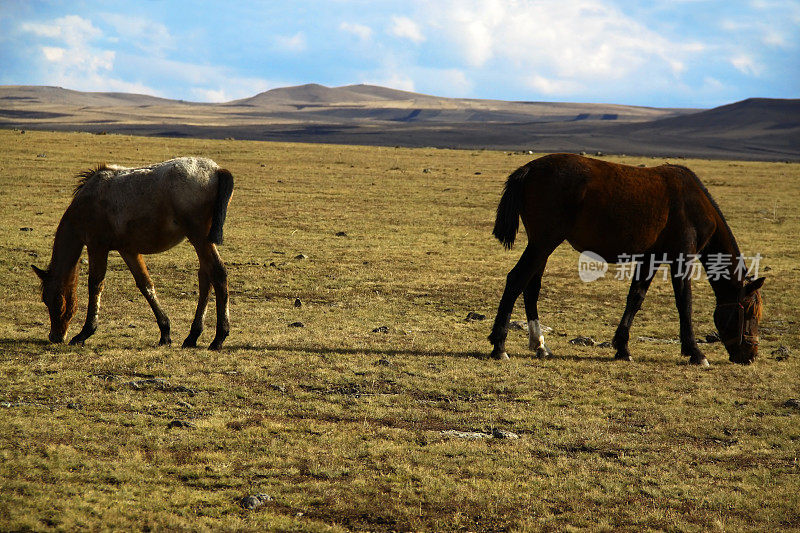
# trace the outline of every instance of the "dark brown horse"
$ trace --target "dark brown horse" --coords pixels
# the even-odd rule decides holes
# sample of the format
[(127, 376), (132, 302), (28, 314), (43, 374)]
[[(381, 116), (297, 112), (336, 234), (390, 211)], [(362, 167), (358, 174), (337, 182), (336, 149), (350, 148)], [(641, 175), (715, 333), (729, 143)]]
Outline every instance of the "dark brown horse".
[(76, 288), (80, 255), (85, 245), (89, 259), (87, 319), (81, 331), (69, 343), (81, 344), (96, 331), (101, 293), (103, 289), (109, 251), (117, 250), (131, 271), (138, 287), (152, 308), (160, 330), (159, 346), (171, 344), (169, 320), (160, 305), (142, 256), (168, 250), (187, 238), (196, 250), (199, 261), (199, 299), (193, 323), (183, 347), (195, 347), (201, 333), (211, 284), (215, 290), (217, 316), (216, 335), (209, 348), (218, 350), (229, 333), (227, 273), (215, 245), (221, 243), (228, 204), (233, 190), (233, 176), (209, 159), (185, 157), (141, 168), (128, 168), (105, 165), (79, 174), (81, 180), (75, 191), (73, 200), (62, 217), (56, 232), (50, 264), (46, 270), (32, 267), (41, 280), (42, 298), (49, 311), (51, 324), (49, 339), (53, 342), (63, 342), (76, 307)]
[[(505, 343), (509, 318), (516, 300), (522, 292), (529, 326), (530, 346), (540, 357), (550, 355), (539, 326), (537, 304), (543, 272), (549, 255), (566, 239), (579, 252), (591, 251), (612, 263), (638, 253), (643, 265), (669, 263), (680, 322), (681, 351), (693, 364), (708, 365), (706, 358), (698, 348), (691, 321), (691, 279), (677, 268), (683, 258), (696, 255), (709, 275), (712, 266), (719, 276), (707, 275), (716, 298), (714, 321), (732, 362), (748, 365), (757, 356), (758, 328), (762, 307), (759, 291), (765, 278), (750, 281), (736, 241), (718, 206), (695, 174), (685, 167), (673, 165), (646, 168), (627, 166), (569, 154), (554, 154), (531, 161), (510, 175), (498, 207), (494, 235), (509, 249), (513, 245), (521, 217), (528, 236), (528, 244), (517, 264), (510, 272), (489, 339), (493, 346), (492, 357), (506, 359)], [(628, 343), (631, 324), (644, 299), (656, 268), (635, 269), (624, 313), (613, 339), (616, 359), (631, 360)], [(722, 265), (712, 265), (718, 258), (728, 258)]]

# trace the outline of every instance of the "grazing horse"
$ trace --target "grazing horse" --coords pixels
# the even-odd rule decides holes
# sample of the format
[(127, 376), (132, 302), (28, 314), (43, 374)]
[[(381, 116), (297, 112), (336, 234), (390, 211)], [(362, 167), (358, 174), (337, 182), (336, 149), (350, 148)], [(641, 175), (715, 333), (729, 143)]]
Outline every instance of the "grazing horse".
[[(505, 343), (510, 315), (519, 293), (523, 294), (529, 329), (530, 348), (541, 357), (552, 355), (545, 344), (538, 318), (537, 302), (547, 258), (565, 239), (579, 252), (590, 251), (613, 263), (638, 255), (642, 260), (639, 266), (670, 264), (672, 281), (680, 322), (681, 351), (694, 364), (708, 366), (708, 361), (698, 348), (691, 321), (691, 278), (678, 268), (687, 256), (697, 257), (704, 267), (716, 298), (714, 321), (731, 361), (742, 364), (750, 364), (757, 357), (758, 329), (762, 306), (759, 290), (765, 278), (751, 281), (735, 239), (717, 204), (695, 174), (687, 168), (669, 164), (650, 168), (634, 167), (568, 154), (552, 154), (532, 161), (509, 175), (498, 207), (493, 235), (509, 249), (513, 246), (521, 217), (528, 237), (528, 244), (515, 267), (510, 271), (489, 339), (493, 345), (492, 358), (506, 359)], [(637, 268), (634, 273), (624, 313), (613, 339), (616, 359), (631, 360), (628, 344), (630, 326), (643, 301), (657, 268)], [(728, 260), (713, 266), (721, 257)]]
[(117, 250), (134, 276), (135, 282), (154, 312), (160, 331), (159, 345), (171, 345), (169, 320), (160, 305), (142, 255), (164, 252), (187, 238), (195, 249), (199, 260), (199, 299), (190, 332), (182, 347), (195, 347), (201, 333), (211, 284), (215, 290), (217, 318), (216, 335), (209, 348), (219, 349), (229, 332), (228, 288), (226, 270), (215, 246), (223, 241), (223, 226), (233, 187), (233, 175), (209, 159), (184, 157), (140, 168), (103, 165), (79, 174), (80, 181), (74, 192), (73, 199), (60, 221), (55, 236), (50, 264), (46, 271), (31, 265), (41, 281), (41, 296), (49, 311), (51, 326), (49, 337), (51, 342), (63, 342), (75, 310), (78, 261), (85, 245), (89, 260), (87, 317), (83, 328), (69, 343), (80, 345), (97, 330), (100, 297), (103, 289), (109, 251)]

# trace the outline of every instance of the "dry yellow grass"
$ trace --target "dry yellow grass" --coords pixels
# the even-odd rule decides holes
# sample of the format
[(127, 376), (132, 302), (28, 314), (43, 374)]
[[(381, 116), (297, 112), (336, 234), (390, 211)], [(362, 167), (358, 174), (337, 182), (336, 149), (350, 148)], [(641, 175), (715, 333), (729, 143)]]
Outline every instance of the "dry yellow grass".
[[(487, 360), (489, 327), (506, 277), (520, 251), (505, 252), (489, 235), (504, 177), (534, 156), (499, 152), (379, 148), (0, 131), (0, 280), (4, 294), (0, 322), (0, 530), (146, 529), (419, 530), (771, 530), (800, 528), (799, 409), (783, 404), (800, 396), (798, 316), (800, 165), (711, 161), (679, 161), (697, 172), (717, 199), (745, 253), (761, 252), (767, 277), (761, 356), (750, 368), (730, 364), (720, 344), (702, 345), (713, 367), (706, 371), (684, 365), (677, 345), (636, 342), (637, 337), (677, 338), (678, 324), (669, 282), (656, 280), (632, 329), (634, 364), (614, 363), (610, 349), (571, 346), (566, 340), (582, 334), (609, 341), (623, 308), (627, 285), (611, 278), (585, 285), (577, 277), (577, 253), (563, 245), (551, 258), (544, 278), (540, 309), (543, 323), (556, 329), (547, 341), (557, 356), (546, 361), (531, 358), (523, 331), (511, 332), (508, 363)], [(234, 173), (236, 184), (221, 252), (230, 270), (232, 334), (222, 352), (153, 347), (159, 336), (155, 321), (118, 255), (112, 254), (98, 333), (82, 348), (47, 345), (47, 319), (29, 263), (46, 266), (54, 229), (70, 198), (74, 173), (102, 161), (134, 165), (190, 154), (211, 157)], [(196, 300), (196, 258), (187, 244), (147, 260), (177, 340), (187, 333)], [(712, 332), (713, 296), (706, 282), (694, 282), (696, 331)], [(443, 429), (490, 432), (496, 428), (517, 432), (521, 439), (464, 440), (445, 437)], [(243, 509), (242, 496), (266, 492), (273, 499), (255, 510)], [(469, 310), (488, 315), (487, 321), (465, 322)], [(195, 428), (166, 428), (174, 418), (193, 423)], [(770, 353), (781, 344), (793, 350), (788, 359)], [(627, 164), (659, 164), (662, 160), (625, 158)], [(81, 277), (80, 302), (85, 310), (85, 277)]]

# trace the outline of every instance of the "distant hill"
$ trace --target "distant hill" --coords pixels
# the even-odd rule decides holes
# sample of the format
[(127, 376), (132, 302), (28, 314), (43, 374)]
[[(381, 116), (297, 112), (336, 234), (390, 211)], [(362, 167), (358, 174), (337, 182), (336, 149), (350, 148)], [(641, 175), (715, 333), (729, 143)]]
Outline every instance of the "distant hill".
[(231, 105), (248, 105), (255, 106), (275, 104), (318, 104), (362, 103), (366, 102), (432, 99), (437, 98), (420, 94), (370, 85), (354, 85), (332, 88), (317, 84), (309, 84), (298, 86), (273, 89), (248, 98), (230, 102)]
[(784, 129), (800, 128), (800, 99), (783, 99), (751, 98), (742, 101), (708, 110), (681, 116), (655, 120), (640, 129), (656, 128), (664, 128), (676, 131), (701, 131), (707, 133), (713, 131), (724, 132), (739, 128)]
[(269, 90), (251, 97), (219, 104), (178, 101), (145, 95), (121, 93), (80, 92), (56, 87), (22, 86), (0, 86), (0, 127), (87, 131), (156, 136), (173, 136), (399, 146), (427, 146), (518, 150), (622, 153), (664, 157), (704, 157), (741, 159), (800, 160), (800, 100), (754, 98), (708, 110), (659, 108), (608, 104), (558, 103), (445, 98), (365, 84), (334, 87), (310, 84)]
[(181, 102), (172, 100), (147, 95), (127, 93), (107, 92), (83, 92), (66, 89), (60, 87), (44, 86), (0, 86), (0, 106), (4, 107), (10, 102), (51, 105), (104, 107), (111, 106), (131, 106), (177, 104)]

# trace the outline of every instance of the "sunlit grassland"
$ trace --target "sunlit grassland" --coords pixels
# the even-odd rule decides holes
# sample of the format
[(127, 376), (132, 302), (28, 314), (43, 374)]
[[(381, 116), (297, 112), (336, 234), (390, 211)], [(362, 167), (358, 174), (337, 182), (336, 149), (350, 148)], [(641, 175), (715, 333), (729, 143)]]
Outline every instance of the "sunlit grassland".
[[(744, 253), (763, 255), (765, 313), (760, 358), (749, 368), (730, 364), (721, 344), (701, 344), (712, 366), (706, 370), (687, 366), (677, 344), (638, 342), (638, 336), (677, 339), (677, 316), (669, 280), (656, 279), (632, 329), (633, 364), (613, 362), (611, 349), (572, 346), (567, 340), (582, 335), (609, 341), (623, 309), (628, 284), (609, 277), (585, 285), (577, 275), (577, 253), (565, 244), (549, 259), (539, 307), (555, 358), (533, 359), (523, 331), (511, 331), (508, 363), (487, 359), (489, 327), (508, 272), (525, 244), (524, 233), (509, 253), (490, 236), (494, 213), (506, 175), (535, 156), (502, 152), (383, 148), (0, 131), (0, 283), (3, 293), (0, 328), (0, 530), (87, 529), (491, 530), (586, 529), (723, 530), (800, 528), (800, 410), (784, 403), (800, 396), (800, 336), (797, 331), (800, 263), (800, 164), (672, 159), (695, 170), (721, 205)], [(236, 184), (220, 252), (229, 269), (232, 332), (222, 352), (179, 349), (196, 306), (196, 257), (188, 244), (146, 259), (161, 300), (172, 321), (175, 347), (155, 348), (159, 329), (118, 254), (111, 253), (98, 333), (82, 348), (47, 345), (48, 319), (29, 263), (46, 266), (55, 228), (70, 199), (77, 172), (103, 161), (134, 166), (189, 154), (210, 157), (234, 173)], [(694, 326), (700, 335), (712, 332), (713, 295), (706, 281), (694, 282)], [(489, 432), (496, 428), (516, 432), (520, 439), (459, 440), (442, 436), (442, 429)], [(239, 499), (257, 492), (274, 498), (259, 509), (243, 510)], [(72, 334), (81, 326), (86, 304), (85, 267)], [(628, 164), (660, 165), (663, 159), (613, 157)], [(172, 387), (129, 384), (150, 377), (166, 379)], [(202, 345), (210, 343), (215, 325), (210, 311)], [(174, 419), (192, 422), (195, 428), (166, 429)], [(469, 311), (487, 315), (486, 321), (465, 321)], [(782, 344), (792, 351), (788, 357), (771, 354)], [(520, 300), (514, 319), (525, 318)]]

